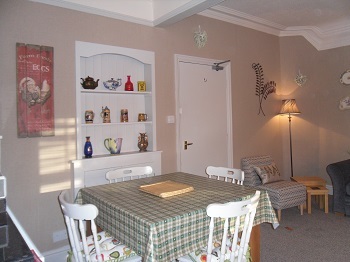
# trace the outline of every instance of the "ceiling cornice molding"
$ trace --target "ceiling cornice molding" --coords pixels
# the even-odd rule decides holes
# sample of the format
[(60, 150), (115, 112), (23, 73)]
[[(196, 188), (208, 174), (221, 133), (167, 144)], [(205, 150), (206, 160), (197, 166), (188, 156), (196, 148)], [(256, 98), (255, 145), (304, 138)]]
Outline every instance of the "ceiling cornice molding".
[(288, 30), (281, 31), (279, 35), (280, 37), (295, 36), (301, 36), (303, 37), (315, 47), (318, 51), (323, 50), (322, 45), (322, 40), (315, 32), (317, 29), (309, 27), (303, 27), (301, 28), (295, 28)]
[(235, 19), (239, 19), (236, 21), (240, 21), (243, 23), (247, 22), (264, 26), (275, 29), (282, 30), (286, 27), (283, 25), (266, 20), (246, 13), (231, 9), (226, 7), (220, 6), (213, 6), (213, 7), (202, 12), (201, 14), (205, 15), (208, 11), (212, 10), (211, 14), (214, 15), (215, 13), (219, 15), (220, 13), (221, 15), (225, 14)]
[(218, 4), (224, 1), (225, 0), (192, 0), (187, 3), (175, 9), (163, 16), (159, 18), (154, 20), (153, 23), (154, 26), (159, 26), (164, 27), (170, 25), (186, 18), (190, 16), (198, 13), (209, 8)]
[(309, 27), (301, 26), (299, 27), (287, 27), (285, 30), (281, 31), (279, 36), (283, 37), (286, 36), (302, 36), (306, 39), (319, 51), (324, 50), (347, 46), (350, 46), (350, 26), (345, 27), (341, 28), (335, 28), (331, 30), (323, 31), (317, 27)]
[(280, 30), (257, 23), (237, 17), (222, 13), (217, 12), (213, 10), (206, 10), (198, 14), (200, 15), (215, 19), (242, 26), (248, 28), (249, 28), (266, 33), (278, 36), (280, 31)]
[(342, 26), (334, 26), (325, 30), (323, 30), (317, 27), (298, 26), (294, 27), (286, 27), (248, 14), (220, 6), (215, 6), (198, 14), (215, 19), (235, 24), (281, 37), (286, 36), (302, 36), (307, 40), (318, 50), (323, 50), (346, 46), (350, 45), (350, 25)]
[(97, 15), (111, 18), (139, 24), (149, 26), (153, 26), (153, 21), (130, 16), (124, 14), (106, 10), (102, 9), (99, 9), (87, 6), (60, 0), (31, 0), (29, 1), (45, 4), (47, 4), (55, 6), (74, 10), (83, 12)]

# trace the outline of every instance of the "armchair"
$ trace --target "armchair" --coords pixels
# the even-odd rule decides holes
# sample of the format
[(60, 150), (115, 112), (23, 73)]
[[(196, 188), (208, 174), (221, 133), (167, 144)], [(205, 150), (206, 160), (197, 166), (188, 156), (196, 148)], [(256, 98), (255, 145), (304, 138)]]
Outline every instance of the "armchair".
[(325, 168), (332, 181), (333, 187), (333, 212), (337, 212), (339, 213), (346, 214), (346, 216), (350, 216), (350, 159), (330, 164)]
[[(303, 214), (303, 206), (306, 201), (306, 187), (303, 185), (293, 181), (282, 180), (280, 176), (279, 172), (271, 156), (267, 155), (260, 156), (246, 157), (241, 160), (242, 169), (245, 175), (245, 179), (242, 185), (252, 186), (259, 190), (265, 190), (268, 192), (272, 206), (277, 210), (278, 220), (281, 221), (281, 210), (292, 207), (299, 206), (301, 215)], [(260, 177), (258, 173), (261, 169), (265, 169), (267, 168), (272, 170), (273, 175), (268, 175), (262, 176), (260, 171)]]

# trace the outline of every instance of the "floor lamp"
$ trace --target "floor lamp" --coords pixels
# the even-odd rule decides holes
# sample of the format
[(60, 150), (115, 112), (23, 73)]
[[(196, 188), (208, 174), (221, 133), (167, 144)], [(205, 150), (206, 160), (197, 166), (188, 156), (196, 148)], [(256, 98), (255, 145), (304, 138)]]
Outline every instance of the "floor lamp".
[(279, 114), (288, 114), (289, 122), (289, 130), (290, 148), (290, 155), (291, 171), (291, 175), (293, 178), (293, 162), (292, 145), (292, 141), (291, 122), (291, 114), (299, 114), (301, 113), (297, 107), (295, 99), (288, 99), (286, 100), (282, 100), (282, 105)]

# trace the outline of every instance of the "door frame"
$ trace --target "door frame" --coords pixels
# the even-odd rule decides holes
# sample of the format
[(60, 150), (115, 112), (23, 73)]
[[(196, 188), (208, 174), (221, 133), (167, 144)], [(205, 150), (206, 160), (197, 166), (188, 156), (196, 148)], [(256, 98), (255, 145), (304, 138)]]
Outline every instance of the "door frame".
[[(182, 144), (180, 140), (180, 97), (179, 93), (180, 89), (179, 82), (180, 84), (180, 62), (206, 65), (211, 66), (223, 60), (217, 59), (217, 60), (198, 57), (189, 56), (185, 55), (176, 54), (174, 55), (175, 67), (175, 93), (176, 118), (176, 144), (177, 166), (177, 170), (180, 171), (181, 165), (181, 156)], [(224, 69), (226, 74), (226, 98), (227, 122), (228, 145), (227, 148), (227, 159), (228, 167), (233, 168), (233, 149), (232, 126), (232, 108), (231, 85), (231, 62), (227, 62), (227, 63), (219, 65), (225, 68)]]

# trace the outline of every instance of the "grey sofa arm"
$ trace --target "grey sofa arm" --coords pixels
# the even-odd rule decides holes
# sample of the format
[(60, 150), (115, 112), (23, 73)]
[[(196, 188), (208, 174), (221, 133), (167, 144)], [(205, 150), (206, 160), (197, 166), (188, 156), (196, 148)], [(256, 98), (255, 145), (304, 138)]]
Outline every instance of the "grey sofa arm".
[(333, 211), (335, 212), (339, 212), (344, 214), (346, 213), (345, 204), (346, 190), (346, 186), (350, 181), (350, 159), (349, 159), (347, 160), (346, 160), (330, 164), (326, 167), (326, 170), (332, 181), (333, 187)]

